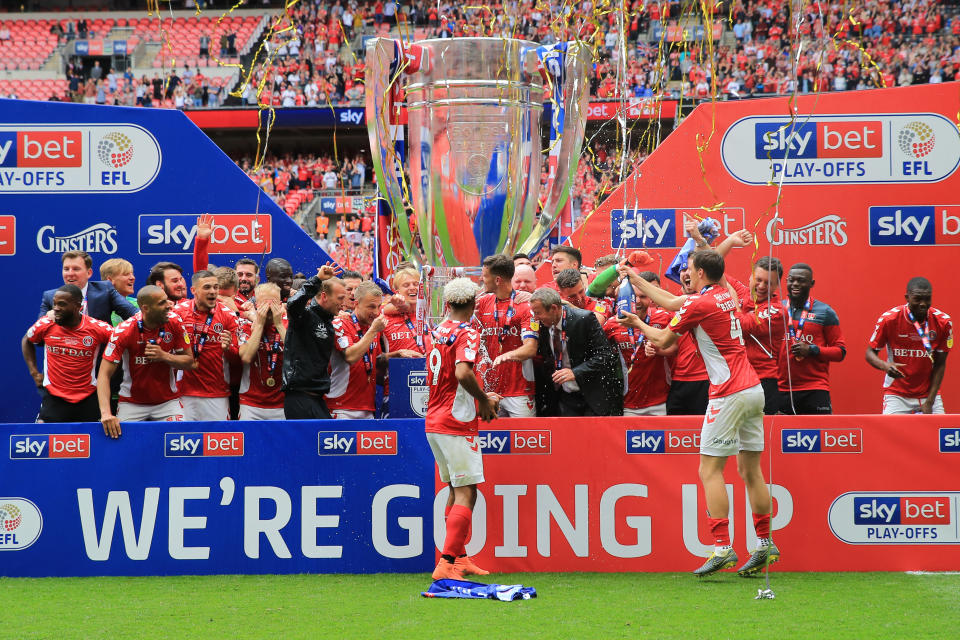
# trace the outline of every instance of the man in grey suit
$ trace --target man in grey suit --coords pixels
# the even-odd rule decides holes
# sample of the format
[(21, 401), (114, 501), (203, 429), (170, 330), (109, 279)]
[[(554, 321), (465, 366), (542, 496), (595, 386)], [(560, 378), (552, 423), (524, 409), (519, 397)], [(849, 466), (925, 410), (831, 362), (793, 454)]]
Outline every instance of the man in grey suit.
[[(91, 281), (92, 272), (92, 258), (85, 251), (67, 251), (61, 257), (64, 284), (72, 284), (80, 288), (83, 295), (82, 313), (111, 324), (111, 313), (115, 311), (121, 318), (126, 319), (134, 315), (138, 310), (120, 294), (109, 281)], [(58, 289), (54, 288), (44, 292), (38, 318), (53, 309), (53, 297)]]

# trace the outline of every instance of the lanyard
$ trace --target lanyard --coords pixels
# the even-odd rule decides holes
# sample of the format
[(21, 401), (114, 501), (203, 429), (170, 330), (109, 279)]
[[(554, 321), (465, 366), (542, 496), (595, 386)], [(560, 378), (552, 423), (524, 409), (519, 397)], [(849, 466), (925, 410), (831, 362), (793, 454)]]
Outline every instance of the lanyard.
[[(157, 344), (162, 343), (165, 336), (166, 335), (162, 324), (158, 329), (158, 335), (157, 340), (151, 339), (147, 342), (150, 344)], [(144, 331), (144, 327), (143, 320), (141, 319), (137, 321), (137, 325), (140, 333), (142, 335)]]
[(261, 338), (261, 343), (267, 346), (269, 354), (268, 357), (268, 373), (273, 374), (277, 366), (281, 350), (280, 333), (276, 328), (272, 344), (267, 340), (267, 336), (263, 335)]
[(793, 340), (798, 341), (802, 334), (803, 327), (812, 309), (813, 301), (812, 297), (808, 297), (807, 301), (804, 303), (803, 310), (795, 329), (794, 325), (793, 312), (792, 307), (788, 309), (788, 319), (789, 323), (788, 327), (790, 336)]
[[(630, 363), (631, 361), (631, 366), (635, 359), (638, 352), (643, 345), (646, 338), (645, 334), (641, 332), (632, 353)], [(644, 320), (644, 323), (649, 325), (651, 316), (649, 310)], [(628, 334), (631, 338), (630, 342), (633, 342), (632, 328), (628, 329)]]
[[(559, 348), (555, 348), (555, 367), (558, 371), (564, 368), (563, 365), (563, 349), (566, 343), (566, 336), (565, 325), (566, 317), (565, 308), (561, 309), (560, 331), (559, 335), (560, 337)], [(555, 336), (556, 334), (556, 327), (554, 327)]]
[(512, 291), (509, 299), (508, 306), (505, 316), (505, 322), (503, 327), (500, 326), (499, 321), (498, 307), (497, 306), (498, 301), (495, 296), (493, 308), (494, 323), (498, 333), (498, 338), (501, 345), (504, 339), (504, 331), (515, 313), (513, 302), (517, 291)]
[[(209, 312), (203, 327), (203, 332), (199, 334), (195, 333), (194, 335), (193, 354), (195, 359), (199, 357), (199, 354), (203, 347), (209, 335), (207, 331), (211, 325), (213, 320), (213, 313)], [(194, 324), (194, 328), (196, 328), (196, 324)]]
[(434, 344), (443, 344), (450, 346), (455, 343), (461, 330), (470, 326), (470, 322), (461, 322), (453, 332), (445, 339), (440, 339), (435, 330), (433, 333)]
[[(368, 348), (363, 355), (363, 361), (367, 375), (371, 373), (373, 368), (371, 355), (376, 346), (378, 338), (371, 342)], [(355, 312), (351, 316), (353, 322), (358, 332), (360, 336), (360, 324)]]
[(917, 332), (920, 337), (928, 358), (933, 362), (933, 354), (932, 345), (929, 336), (928, 328), (929, 320), (925, 320), (922, 325), (915, 319), (909, 308), (905, 308), (908, 318), (913, 324)]
[(422, 335), (418, 334), (415, 327), (413, 323), (407, 315), (404, 315), (404, 321), (412, 335), (414, 336), (417, 344), (421, 351), (423, 350), (423, 339)]

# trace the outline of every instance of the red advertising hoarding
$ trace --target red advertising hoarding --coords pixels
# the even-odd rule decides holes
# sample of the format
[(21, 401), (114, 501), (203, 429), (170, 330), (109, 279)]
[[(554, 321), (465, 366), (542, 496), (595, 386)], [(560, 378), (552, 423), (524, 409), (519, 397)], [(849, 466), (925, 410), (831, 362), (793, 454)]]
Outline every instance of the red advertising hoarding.
[[(654, 418), (528, 419), (499, 420), (481, 431), (486, 482), (481, 484), (468, 551), (482, 567), (501, 572), (562, 571), (687, 571), (699, 566), (712, 549), (698, 477), (699, 418), (693, 417)], [(954, 570), (960, 567), (960, 473), (960, 416), (775, 416), (766, 418), (767, 449), (762, 466), (773, 495), (772, 535), (783, 554), (777, 571)], [(755, 542), (751, 513), (733, 460), (729, 460), (726, 475), (731, 502), (730, 521), (734, 547), (743, 563)], [(447, 490), (438, 483), (434, 537), (439, 546), (444, 537), (443, 511)]]
[[(950, 315), (960, 313), (960, 290), (953, 286), (950, 269), (960, 245), (960, 136), (957, 126), (960, 98), (957, 83), (829, 94), (701, 104), (573, 234), (570, 243), (581, 249), (587, 266), (603, 254), (644, 249), (658, 260), (661, 274), (685, 240), (681, 215), (684, 210), (719, 219), (724, 235), (745, 226), (757, 236), (758, 247), (734, 250), (727, 259), (727, 272), (747, 282), (753, 261), (768, 254), (780, 259), (786, 267), (801, 261), (813, 267), (815, 283), (810, 295), (831, 305), (838, 314), (847, 349), (846, 360), (830, 365), (833, 410), (840, 413), (880, 413), (882, 374), (865, 363), (864, 353), (878, 316), (902, 302), (907, 280), (922, 275), (933, 283), (933, 305)], [(949, 363), (942, 393), (948, 411), (958, 411), (954, 398), (960, 397), (960, 378)]]

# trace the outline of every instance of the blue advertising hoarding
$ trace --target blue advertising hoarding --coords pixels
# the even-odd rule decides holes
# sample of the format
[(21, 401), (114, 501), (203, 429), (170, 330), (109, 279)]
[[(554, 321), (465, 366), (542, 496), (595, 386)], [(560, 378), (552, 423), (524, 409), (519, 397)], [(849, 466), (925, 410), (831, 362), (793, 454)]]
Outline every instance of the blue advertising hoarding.
[(107, 439), (98, 424), (48, 425), (54, 433), (43, 433), (32, 424), (4, 425), (3, 446), (9, 445), (9, 455), (0, 455), (0, 524), (2, 576), (43, 576), (411, 572), (430, 571), (435, 563), (431, 539), (434, 496), (434, 465), (420, 419), (384, 421), (295, 421), (252, 423), (129, 423), (118, 440)]
[(139, 289), (153, 264), (167, 259), (182, 265), (189, 280), (196, 216), (213, 213), (216, 223), (209, 256), (214, 264), (232, 265), (242, 256), (252, 257), (263, 267), (272, 256), (288, 258), (295, 270), (310, 274), (331, 258), (181, 111), (14, 100), (1, 100), (0, 111), (0, 271), (10, 286), (7, 300), (10, 334), (0, 347), (0, 355), (9, 365), (0, 376), (8, 398), (0, 407), (0, 423), (33, 421), (41, 401), (20, 355), (20, 338), (38, 317), (42, 292), (62, 285), (60, 254), (68, 250), (86, 250), (93, 258), (93, 280), (99, 280), (99, 266), (109, 258), (123, 257), (133, 263)]

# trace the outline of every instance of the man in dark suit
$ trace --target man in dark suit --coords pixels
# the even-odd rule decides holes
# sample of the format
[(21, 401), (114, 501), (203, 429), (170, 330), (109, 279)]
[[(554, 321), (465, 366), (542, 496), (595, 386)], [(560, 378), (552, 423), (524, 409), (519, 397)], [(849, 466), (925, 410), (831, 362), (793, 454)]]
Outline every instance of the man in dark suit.
[(623, 390), (622, 371), (617, 358), (594, 313), (563, 304), (557, 291), (545, 287), (537, 290), (531, 295), (530, 306), (534, 318), (539, 324), (539, 340), (535, 368), (537, 409), (537, 416), (590, 416), (623, 415)]
[[(111, 320), (111, 313), (115, 311), (124, 320), (137, 313), (137, 309), (118, 292), (109, 281), (89, 281), (92, 274), (92, 258), (85, 251), (68, 251), (61, 256), (62, 272), (64, 284), (71, 284), (80, 288), (83, 295), (82, 313), (110, 324)], [(42, 317), (53, 308), (53, 297), (58, 289), (51, 289), (44, 292), (38, 318)]]

